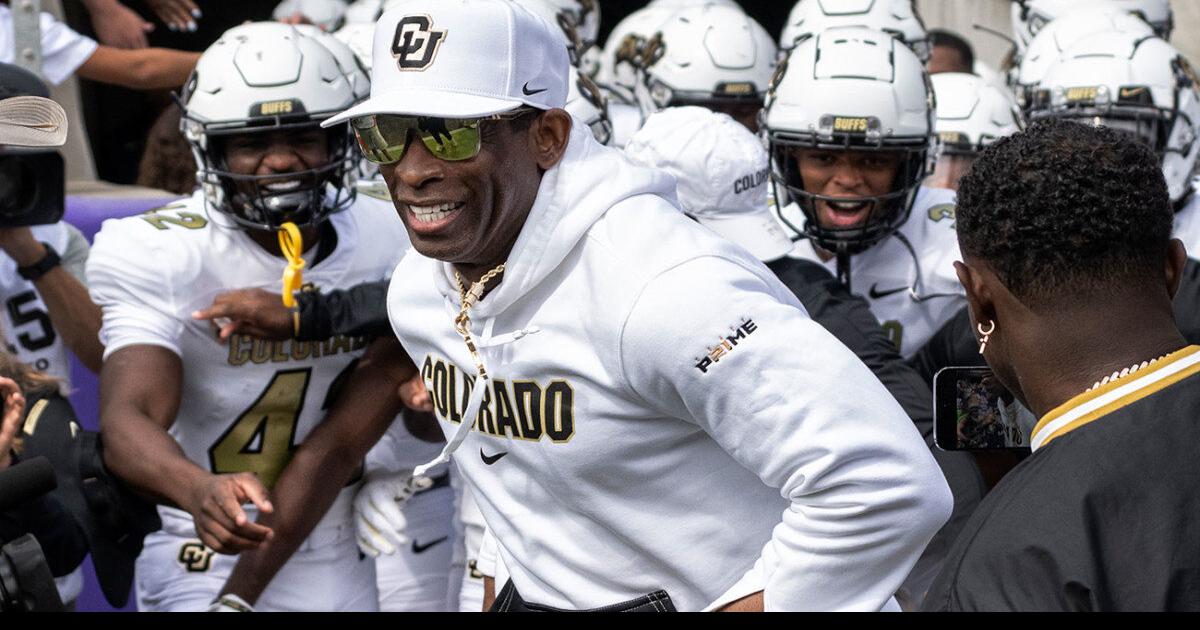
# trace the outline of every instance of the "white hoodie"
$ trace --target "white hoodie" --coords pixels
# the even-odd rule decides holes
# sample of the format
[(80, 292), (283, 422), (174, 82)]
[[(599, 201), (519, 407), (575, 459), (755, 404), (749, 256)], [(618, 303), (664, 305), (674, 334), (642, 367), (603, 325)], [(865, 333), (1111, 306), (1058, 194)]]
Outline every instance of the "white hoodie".
[[(683, 216), (678, 209), (670, 176), (634, 166), (576, 124), (563, 160), (544, 175), (535, 204), (508, 259), (502, 282), (471, 310), (472, 328), (491, 380), (477, 422), (455, 454), (519, 593), (529, 602), (572, 610), (609, 605), (665, 588), (679, 610), (698, 610), (764, 589), (767, 610), (879, 610), (888, 603), (926, 544), (950, 513), (951, 495), (927, 448), (907, 416), (865, 366), (806, 314), (789, 290), (750, 255)], [(460, 304), (451, 266), (410, 251), (396, 268), (387, 301), (393, 328), (421, 370), (446, 436), (455, 434), (475, 377), (474, 363), (452, 323)]]

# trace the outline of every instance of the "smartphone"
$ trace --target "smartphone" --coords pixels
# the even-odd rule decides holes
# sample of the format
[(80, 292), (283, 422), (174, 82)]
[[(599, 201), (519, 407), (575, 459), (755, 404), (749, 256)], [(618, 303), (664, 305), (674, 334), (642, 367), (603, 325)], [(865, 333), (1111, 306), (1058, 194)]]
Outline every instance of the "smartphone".
[(1033, 416), (1000, 382), (988, 367), (947, 367), (938, 371), (934, 376), (935, 428), (935, 444), (944, 451), (1028, 450), (1027, 434), (1035, 423)]

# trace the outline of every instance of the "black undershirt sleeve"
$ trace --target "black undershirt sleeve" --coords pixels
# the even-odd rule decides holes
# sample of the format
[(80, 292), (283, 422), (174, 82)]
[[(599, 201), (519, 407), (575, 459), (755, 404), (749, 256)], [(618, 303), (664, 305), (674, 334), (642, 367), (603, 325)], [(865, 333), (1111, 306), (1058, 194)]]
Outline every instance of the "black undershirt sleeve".
[(915, 371), (903, 362), (897, 350), (862, 297), (850, 293), (824, 268), (814, 262), (785, 257), (766, 264), (796, 296), (814, 320), (828, 330), (861, 359), (901, 405), (924, 436), (932, 432), (932, 398), (929, 388)]
[(299, 321), (298, 340), (307, 341), (323, 340), (335, 335), (378, 337), (392, 334), (386, 307), (386, 296), (389, 280), (363, 283), (346, 289), (334, 290), (326, 293), (314, 292), (303, 292), (298, 295)]

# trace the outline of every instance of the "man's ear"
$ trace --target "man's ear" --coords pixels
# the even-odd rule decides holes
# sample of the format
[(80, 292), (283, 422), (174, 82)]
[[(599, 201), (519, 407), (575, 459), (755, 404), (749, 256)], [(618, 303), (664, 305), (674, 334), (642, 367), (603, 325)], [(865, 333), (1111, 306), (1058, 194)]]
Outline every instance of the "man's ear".
[(984, 322), (996, 320), (995, 300), (981, 270), (975, 268), (965, 262), (955, 261), (954, 263), (956, 274), (966, 293), (969, 312), (974, 325)]
[(567, 146), (573, 121), (569, 113), (562, 109), (551, 109), (537, 116), (536, 120), (530, 125), (529, 134), (530, 145), (535, 159), (540, 169), (547, 170), (554, 166), (561, 160)]
[(1185, 247), (1180, 239), (1174, 238), (1170, 240), (1166, 263), (1165, 276), (1168, 294), (1173, 300), (1177, 292), (1181, 283), (1188, 257)]

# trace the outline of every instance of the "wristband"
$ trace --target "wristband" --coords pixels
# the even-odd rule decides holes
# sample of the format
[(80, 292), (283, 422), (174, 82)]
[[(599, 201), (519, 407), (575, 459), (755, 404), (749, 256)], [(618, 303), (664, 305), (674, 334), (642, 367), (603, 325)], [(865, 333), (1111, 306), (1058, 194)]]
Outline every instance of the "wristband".
[(28, 266), (22, 267), (18, 267), (17, 271), (20, 276), (28, 281), (35, 282), (51, 270), (61, 264), (61, 259), (58, 253), (53, 247), (43, 242), (42, 244), (46, 251), (45, 255), (38, 261)]
[(253, 607), (239, 596), (231, 593), (228, 593), (221, 596), (208, 607), (207, 612), (255, 612)]

